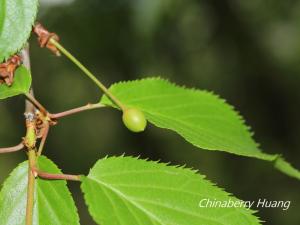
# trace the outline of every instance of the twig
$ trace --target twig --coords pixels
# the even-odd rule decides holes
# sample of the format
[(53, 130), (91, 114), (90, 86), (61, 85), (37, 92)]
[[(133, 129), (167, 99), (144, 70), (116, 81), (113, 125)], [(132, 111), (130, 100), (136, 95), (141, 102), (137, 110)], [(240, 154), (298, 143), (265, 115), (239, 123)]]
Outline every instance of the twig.
[(88, 104), (84, 106), (76, 108), (59, 113), (53, 114), (49, 114), (49, 118), (52, 119), (57, 119), (74, 114), (85, 111), (104, 107), (106, 106), (100, 103), (95, 103), (97, 104)]
[(23, 149), (24, 147), (24, 145), (22, 141), (21, 143), (15, 146), (11, 147), (4, 148), (0, 148), (0, 154), (5, 153), (9, 153), (19, 151)]
[[(32, 149), (28, 149), (28, 179), (27, 194), (26, 215), (26, 225), (32, 225), (33, 217), (34, 196), (35, 180), (34, 173), (33, 175), (31, 168), (35, 167), (36, 157), (36, 153), (35, 148), (30, 148)], [(23, 60), (23, 63), (26, 68), (30, 70), (30, 63), (29, 48), (28, 43), (27, 45), (21, 52)], [(25, 103), (25, 116), (32, 115), (32, 119), (34, 119), (34, 117), (36, 109), (34, 105), (28, 100), (26, 100)], [(29, 133), (29, 129), (33, 129), (30, 125), (29, 127), (27, 127), (27, 133)], [(31, 87), (30, 94), (32, 97), (33, 95), (33, 91)], [(34, 138), (32, 138), (31, 142), (35, 142)], [(24, 140), (24, 144), (26, 142), (28, 143), (28, 140)], [(28, 119), (27, 117), (26, 120), (26, 125), (27, 125)]]
[(40, 156), (42, 152), (47, 138), (49, 131), (50, 126), (48, 121), (46, 122), (45, 123), (45, 127), (43, 131), (42, 137), (39, 147), (37, 154), (37, 156)]
[(37, 168), (33, 168), (32, 171), (35, 176), (37, 176), (43, 179), (52, 180), (62, 180), (77, 181), (81, 181), (80, 176), (81, 175), (77, 175), (61, 174), (56, 174), (39, 171)]
[(33, 172), (31, 168), (33, 168), (35, 167), (36, 157), (36, 153), (35, 149), (32, 149), (28, 151), (28, 157), (29, 161), (28, 170), (28, 179), (27, 198), (26, 217), (26, 225), (32, 225), (33, 219), (33, 215), (34, 197), (35, 181), (35, 177)]
[(44, 115), (47, 115), (47, 111), (43, 105), (30, 93), (26, 93), (25, 95), (29, 101), (33, 104), (34, 104), (34, 106), (38, 108)]

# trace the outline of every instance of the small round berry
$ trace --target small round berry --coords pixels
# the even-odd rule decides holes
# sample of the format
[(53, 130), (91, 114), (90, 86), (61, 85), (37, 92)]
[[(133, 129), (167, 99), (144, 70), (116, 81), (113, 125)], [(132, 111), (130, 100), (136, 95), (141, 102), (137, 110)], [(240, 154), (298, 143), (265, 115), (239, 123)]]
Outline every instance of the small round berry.
[(123, 121), (123, 122), (128, 129), (133, 132), (141, 132), (145, 130), (147, 123), (147, 121), (143, 113), (139, 110), (135, 108), (130, 108), (125, 110), (122, 117)]

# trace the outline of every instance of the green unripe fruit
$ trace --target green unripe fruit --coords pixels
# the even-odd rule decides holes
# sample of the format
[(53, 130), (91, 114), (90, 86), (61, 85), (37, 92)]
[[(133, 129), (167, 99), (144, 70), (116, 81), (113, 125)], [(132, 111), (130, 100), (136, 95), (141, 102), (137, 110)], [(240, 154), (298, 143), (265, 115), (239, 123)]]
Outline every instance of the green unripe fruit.
[(128, 129), (133, 132), (141, 132), (145, 130), (147, 123), (147, 121), (144, 114), (139, 110), (135, 108), (128, 108), (130, 109), (126, 109), (123, 113), (123, 117), (122, 115), (123, 122)]

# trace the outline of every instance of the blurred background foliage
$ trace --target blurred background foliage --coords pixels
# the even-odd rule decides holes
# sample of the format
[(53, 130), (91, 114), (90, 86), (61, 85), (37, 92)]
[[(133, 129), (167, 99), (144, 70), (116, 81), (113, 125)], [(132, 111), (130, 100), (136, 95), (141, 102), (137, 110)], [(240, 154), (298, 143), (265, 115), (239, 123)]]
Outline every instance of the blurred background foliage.
[[(300, 127), (299, 114), (300, 92), (300, 1), (253, 0), (249, 1), (237, 0), (140, 0), (41, 0), (38, 20), (61, 36), (61, 42), (108, 85), (118, 81), (153, 76), (161, 76), (182, 85), (210, 90), (220, 95), (237, 108), (255, 131), (255, 137), (265, 152), (281, 154), (300, 169)], [(184, 165), (198, 169), (211, 180), (240, 198), (246, 200), (256, 200), (263, 198), (274, 200), (292, 200), (291, 207), (286, 211), (279, 209), (260, 209), (258, 214), (267, 224), (278, 225), (295, 225), (300, 223), (300, 186), (299, 182), (284, 175), (273, 169), (271, 164), (254, 159), (242, 158), (220, 152), (201, 151), (187, 143), (180, 137), (172, 132), (149, 126), (146, 133), (132, 134), (122, 125), (120, 112), (111, 109), (105, 109), (72, 116), (61, 120), (58, 125), (51, 130), (44, 153), (54, 161), (67, 173), (88, 173), (89, 168), (100, 158), (109, 155), (127, 154)], [(90, 102), (97, 102), (101, 95), (93, 83), (83, 77), (82, 73), (64, 57), (57, 58), (48, 51), (37, 46), (36, 39), (31, 38), (31, 48), (32, 71), (36, 96), (52, 112), (58, 112)], [(23, 96), (0, 102), (0, 139), (2, 147), (17, 144), (24, 135), (23, 108)], [(26, 159), (26, 154), (15, 153), (8, 155), (0, 155), (0, 182), (2, 183), (16, 164)], [(82, 224), (95, 224), (88, 215), (80, 193), (79, 184), (70, 183), (70, 186), (80, 211)]]

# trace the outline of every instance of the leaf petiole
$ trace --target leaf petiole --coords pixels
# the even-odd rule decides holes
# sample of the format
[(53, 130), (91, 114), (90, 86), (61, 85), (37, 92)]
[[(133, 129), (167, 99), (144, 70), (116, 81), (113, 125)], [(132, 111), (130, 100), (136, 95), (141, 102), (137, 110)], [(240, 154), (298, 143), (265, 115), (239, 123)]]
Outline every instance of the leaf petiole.
[(34, 177), (39, 177), (43, 179), (52, 180), (60, 180), (77, 181), (81, 181), (81, 175), (77, 175), (61, 174), (57, 174), (49, 173), (41, 171), (40, 171), (35, 167), (33, 168), (32, 169), (32, 173), (36, 176)]
[(52, 119), (56, 119), (63, 118), (63, 117), (75, 114), (81, 112), (94, 109), (106, 107), (106, 106), (100, 103), (92, 104), (88, 103), (90, 104), (76, 108), (62, 112), (54, 114), (49, 114), (49, 118)]
[(24, 145), (22, 141), (21, 143), (15, 146), (11, 147), (4, 148), (0, 148), (0, 154), (5, 153), (9, 153), (19, 151), (23, 149), (24, 147)]

